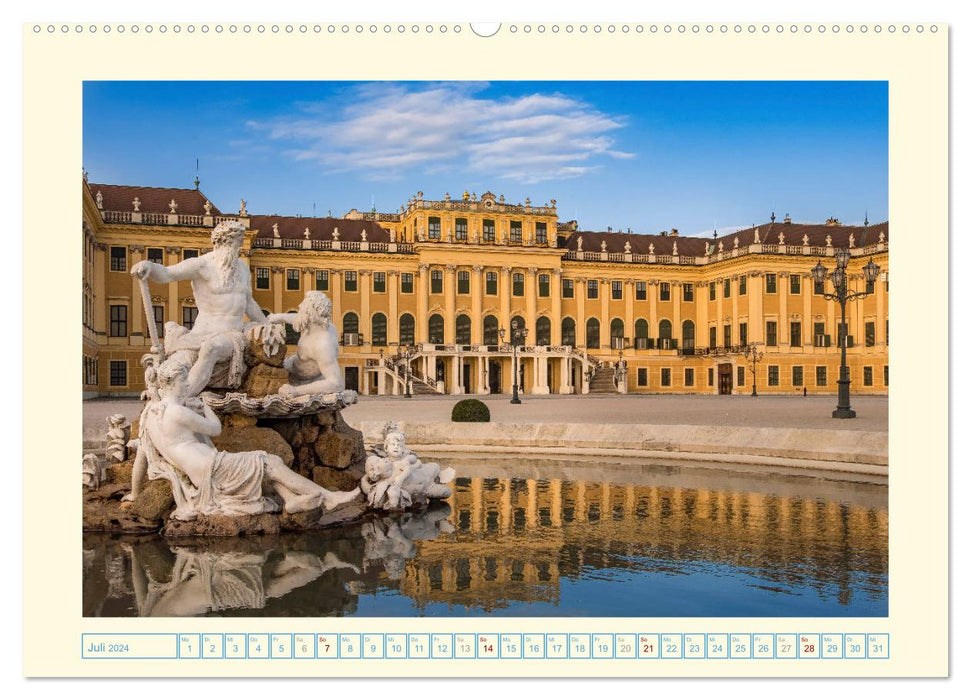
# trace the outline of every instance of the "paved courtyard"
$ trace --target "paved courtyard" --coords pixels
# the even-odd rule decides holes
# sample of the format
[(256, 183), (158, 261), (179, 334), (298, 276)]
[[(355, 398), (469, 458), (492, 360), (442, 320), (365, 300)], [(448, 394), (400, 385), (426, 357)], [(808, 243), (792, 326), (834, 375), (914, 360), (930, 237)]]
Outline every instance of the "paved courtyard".
[[(851, 402), (859, 417), (852, 420), (839, 420), (829, 417), (836, 404), (836, 396), (713, 396), (649, 395), (525, 396), (521, 405), (510, 405), (508, 395), (479, 396), (489, 407), (493, 422), (541, 423), (546, 422), (577, 423), (631, 423), (805, 428), (888, 432), (888, 399), (884, 397), (854, 397)], [(344, 417), (352, 426), (364, 421), (401, 419), (448, 423), (452, 407), (461, 396), (417, 396), (410, 399), (395, 397), (361, 396), (358, 403), (344, 411)], [(142, 403), (129, 399), (95, 399), (84, 402), (84, 432), (103, 432), (107, 415), (121, 413), (132, 419), (138, 416)]]

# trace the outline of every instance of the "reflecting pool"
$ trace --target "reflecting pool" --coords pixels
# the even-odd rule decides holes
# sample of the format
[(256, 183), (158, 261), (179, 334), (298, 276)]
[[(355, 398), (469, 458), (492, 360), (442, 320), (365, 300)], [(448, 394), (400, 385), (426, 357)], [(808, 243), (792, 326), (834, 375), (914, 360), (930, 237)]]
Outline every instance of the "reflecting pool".
[(750, 471), (569, 460), (508, 459), (508, 466), (470, 457), (442, 457), (437, 461), (459, 473), (452, 498), (423, 513), (379, 516), (352, 525), (311, 532), (247, 538), (168, 541), (160, 537), (121, 537), (90, 533), (83, 536), (84, 616), (673, 616), (886, 616), (888, 608), (888, 516), (886, 480), (853, 482), (785, 474), (753, 467)]

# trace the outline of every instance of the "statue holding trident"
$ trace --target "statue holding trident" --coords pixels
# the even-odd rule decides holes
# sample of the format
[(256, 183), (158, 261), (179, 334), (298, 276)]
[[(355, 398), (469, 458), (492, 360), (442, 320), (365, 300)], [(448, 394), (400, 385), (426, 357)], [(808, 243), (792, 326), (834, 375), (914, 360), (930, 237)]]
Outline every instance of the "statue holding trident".
[[(283, 333), (272, 333), (264, 315), (251, 294), (249, 266), (239, 257), (246, 227), (236, 221), (225, 221), (214, 227), (211, 237), (214, 251), (168, 266), (142, 260), (132, 267), (131, 274), (140, 280), (154, 350), (162, 357), (170, 355), (190, 367), (186, 394), (195, 397), (214, 379), (223, 387), (238, 388), (245, 371), (246, 334), (263, 341), (265, 345), (280, 342)], [(148, 282), (167, 283), (189, 279), (198, 309), (198, 315), (191, 331), (171, 321), (166, 323), (164, 349), (160, 346), (148, 293)], [(226, 371), (214, 378), (214, 369), (220, 364)], [(276, 348), (266, 347), (270, 355)], [(244, 316), (250, 323), (244, 323)]]

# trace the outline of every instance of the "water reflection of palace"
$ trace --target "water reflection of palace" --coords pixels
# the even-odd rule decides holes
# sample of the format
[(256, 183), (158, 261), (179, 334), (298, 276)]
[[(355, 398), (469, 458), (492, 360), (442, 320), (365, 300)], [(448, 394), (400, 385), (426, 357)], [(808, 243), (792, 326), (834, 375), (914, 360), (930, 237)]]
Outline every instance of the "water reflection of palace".
[(272, 537), (208, 540), (171, 544), (160, 538), (115, 539), (107, 536), (84, 535), (84, 614), (90, 616), (182, 616), (205, 615), (328, 616), (359, 614), (362, 596), (370, 596), (366, 614), (383, 614), (372, 607), (389, 595), (408, 598), (407, 609), (434, 614), (453, 612), (499, 612), (511, 606), (570, 615), (572, 602), (563, 603), (564, 581), (598, 582), (604, 615), (638, 615), (639, 611), (610, 605), (611, 586), (644, 574), (676, 578), (720, 567), (754, 576), (752, 596), (811, 591), (837, 609), (865, 599), (885, 602), (888, 558), (886, 491), (882, 486), (852, 486), (723, 475), (708, 489), (693, 486), (705, 480), (694, 471), (687, 477), (669, 469), (624, 483), (563, 479), (460, 477), (450, 501), (422, 513), (376, 516), (364, 522), (341, 528)]

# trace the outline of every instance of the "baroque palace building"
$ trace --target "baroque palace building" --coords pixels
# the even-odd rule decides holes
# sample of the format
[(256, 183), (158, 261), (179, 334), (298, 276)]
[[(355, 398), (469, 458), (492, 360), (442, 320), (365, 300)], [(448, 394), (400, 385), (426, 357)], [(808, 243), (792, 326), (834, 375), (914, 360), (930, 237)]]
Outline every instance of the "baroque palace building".
[[(798, 224), (786, 218), (713, 238), (681, 237), (675, 229), (654, 235), (585, 231), (558, 220), (555, 200), (541, 205), (508, 203), (491, 193), (428, 201), (420, 191), (395, 213), (349, 211), (343, 218), (258, 215), (247, 213), (245, 202), (232, 215), (221, 211), (199, 190), (96, 184), (84, 181), (82, 188), (83, 396), (137, 395), (145, 388), (139, 360), (151, 344), (139, 283), (128, 272), (141, 259), (169, 265), (209, 251), (211, 227), (226, 219), (239, 220), (247, 229), (243, 252), (251, 270), (254, 297), (266, 313), (294, 311), (307, 291), (322, 290), (332, 299), (347, 387), (368, 394), (404, 394), (408, 363), (413, 392), (461, 394), (511, 393), (514, 338), (520, 389), (527, 394), (585, 394), (590, 392), (730, 394), (751, 392), (753, 379), (759, 393), (836, 393), (841, 339), (845, 340), (853, 393), (886, 394), (889, 382), (889, 223), (850, 227), (832, 219), (822, 224)], [(850, 249), (849, 289), (871, 294), (848, 304), (846, 328), (841, 328), (839, 303), (824, 299), (809, 273), (818, 260), (832, 270), (835, 250)], [(191, 327), (197, 314), (190, 283), (151, 284), (151, 307), (160, 336), (169, 320)], [(868, 285), (860, 268), (871, 259), (882, 268), (879, 281)], [(754, 368), (743, 352), (748, 345), (765, 352)]]

